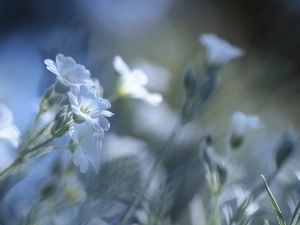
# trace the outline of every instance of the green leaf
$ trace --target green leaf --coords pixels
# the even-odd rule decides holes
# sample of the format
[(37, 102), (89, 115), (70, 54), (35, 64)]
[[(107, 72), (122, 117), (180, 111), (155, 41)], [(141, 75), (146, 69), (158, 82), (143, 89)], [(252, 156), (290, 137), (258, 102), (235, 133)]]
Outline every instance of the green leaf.
[(300, 207), (300, 202), (299, 202), (296, 208), (293, 213), (292, 217), (289, 223), (289, 225), (294, 225), (298, 224), (298, 222), (300, 218), (300, 211), (299, 213)]
[(280, 209), (268, 185), (263, 175), (261, 175), (262, 179), (264, 183), (265, 189), (273, 206), (275, 210), (277, 215), (277, 219), (278, 219), (280, 225), (286, 225), (285, 221), (284, 220)]

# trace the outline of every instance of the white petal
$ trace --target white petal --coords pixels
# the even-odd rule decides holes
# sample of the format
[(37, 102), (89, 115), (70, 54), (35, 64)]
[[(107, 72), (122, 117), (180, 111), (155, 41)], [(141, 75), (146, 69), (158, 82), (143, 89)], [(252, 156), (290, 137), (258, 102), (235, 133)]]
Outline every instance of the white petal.
[(253, 116), (249, 115), (247, 119), (247, 123), (250, 130), (258, 129), (264, 127), (264, 126), (261, 122), (259, 117), (255, 115), (256, 116)]
[(78, 166), (82, 163), (84, 156), (82, 150), (83, 149), (79, 146), (75, 151), (73, 155), (73, 161), (76, 166)]
[(230, 44), (226, 41), (220, 38), (213, 34), (204, 34), (199, 37), (199, 41), (206, 49), (207, 59), (209, 63), (215, 64), (221, 66), (225, 64), (231, 60), (235, 58), (237, 58), (244, 55), (244, 53), (241, 49)]
[(130, 68), (128, 66), (120, 56), (115, 56), (113, 63), (114, 69), (119, 73), (124, 76), (128, 75), (129, 73), (130, 75)]
[(99, 101), (98, 99), (99, 103), (97, 103), (101, 105), (101, 109), (106, 110), (104, 109), (109, 109), (111, 106), (110, 102), (108, 100), (104, 99), (99, 99)]
[(58, 70), (63, 77), (68, 76), (71, 71), (75, 71), (74, 70), (76, 66), (76, 63), (74, 59), (70, 57), (66, 57), (62, 54), (58, 54), (56, 57), (56, 62)]
[(146, 74), (143, 70), (139, 69), (134, 69), (131, 74), (132, 78), (133, 79), (139, 84), (143, 86), (147, 84), (148, 82), (148, 78)]
[(21, 141), (20, 138), (21, 135), (19, 129), (13, 125), (6, 127), (0, 130), (0, 139), (2, 139), (9, 142), (14, 148), (18, 148), (19, 145)]
[[(74, 126), (71, 126), (69, 129), (69, 134), (72, 140), (77, 144), (79, 143), (78, 136), (79, 135), (77, 130), (76, 130)], [(77, 125), (76, 123), (75, 125)]]
[(102, 116), (107, 117), (111, 117), (115, 114), (107, 110), (102, 110), (101, 113)]
[(157, 106), (161, 103), (163, 99), (162, 95), (158, 94), (151, 94), (149, 93), (146, 98), (146, 101), (154, 106)]
[(100, 131), (102, 129), (99, 123), (99, 119), (97, 118), (98, 119), (94, 119), (90, 120), (89, 126), (90, 124), (93, 128), (94, 129), (97, 131)]
[(53, 73), (59, 76), (60, 76), (60, 74), (57, 68), (56, 64), (53, 60), (49, 59), (45, 59), (47, 60), (44, 60), (44, 62), (47, 66), (46, 68)]
[(88, 169), (89, 165), (89, 163), (87, 159), (85, 158), (83, 158), (83, 159), (80, 166), (80, 172), (82, 173), (86, 173)]
[(13, 115), (11, 111), (6, 105), (2, 104), (0, 104), (0, 128), (3, 127), (5, 127), (11, 125), (13, 121)]
[(102, 117), (99, 119), (100, 126), (106, 131), (109, 130), (110, 126), (110, 124), (108, 120), (106, 118)]
[(232, 116), (231, 131), (233, 133), (236, 135), (244, 136), (245, 135), (251, 130), (262, 128), (265, 126), (261, 123), (261, 122), (258, 116), (254, 115), (245, 115), (244, 113), (240, 112), (234, 112)]

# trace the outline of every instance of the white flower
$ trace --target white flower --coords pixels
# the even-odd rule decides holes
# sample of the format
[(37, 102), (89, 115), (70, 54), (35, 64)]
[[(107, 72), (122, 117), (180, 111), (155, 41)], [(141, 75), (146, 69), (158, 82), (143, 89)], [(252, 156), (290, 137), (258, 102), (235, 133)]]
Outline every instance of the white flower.
[(56, 62), (50, 59), (47, 59), (43, 62), (47, 65), (47, 69), (57, 75), (57, 80), (59, 80), (61, 84), (59, 84), (63, 86), (66, 88), (83, 85), (93, 86), (94, 84), (93, 80), (90, 77), (90, 71), (86, 69), (83, 65), (77, 64), (76, 63), (74, 59), (70, 57), (66, 57), (62, 54), (58, 54), (56, 57)]
[(254, 130), (259, 129), (264, 127), (260, 119), (257, 115), (245, 115), (244, 113), (240, 112), (234, 112), (232, 116), (231, 127), (231, 132), (230, 137), (231, 147), (234, 148), (238, 148), (242, 143), (244, 139), (251, 130)]
[(64, 198), (65, 200), (73, 202), (82, 202), (86, 199), (87, 195), (87, 194), (84, 189), (83, 183), (79, 181), (77, 176), (74, 174), (69, 174), (64, 181), (64, 192), (63, 190)]
[(130, 70), (130, 69), (120, 56), (116, 56), (114, 59), (113, 65), (115, 69), (121, 76), (119, 80), (118, 94), (124, 97), (128, 96), (129, 97), (142, 99), (155, 106), (157, 106), (161, 103), (163, 99), (161, 94), (155, 93), (149, 93), (148, 91), (144, 86), (148, 83), (148, 79), (147, 76), (144, 71), (140, 69), (136, 69)]
[(226, 41), (213, 34), (204, 34), (199, 37), (199, 41), (206, 49), (206, 55), (208, 63), (214, 65), (218, 66), (222, 66), (224, 65), (233, 59), (240, 57), (244, 55), (244, 51), (239, 48), (232, 45)]
[(73, 161), (76, 166), (80, 166), (80, 170), (83, 174), (88, 170), (89, 161), (97, 173), (100, 168), (100, 151), (102, 139), (104, 134), (103, 130), (96, 132), (90, 127), (85, 123), (75, 124), (69, 128), (69, 134), (71, 138), (74, 142), (76, 147), (73, 156)]
[(111, 106), (110, 102), (100, 97), (98, 92), (94, 89), (85, 85), (81, 85), (79, 88), (75, 86), (70, 88), (72, 89), (68, 93), (69, 99), (72, 109), (75, 114), (74, 121), (77, 122), (83, 122), (85, 121), (96, 130), (100, 131), (103, 129), (107, 131), (110, 127), (110, 122), (104, 117), (109, 117), (114, 114), (108, 111), (107, 111)]
[(2, 104), (0, 104), (0, 139), (2, 139), (9, 142), (14, 148), (18, 148), (19, 145), (21, 141), (20, 138), (21, 134), (19, 130), (13, 123), (13, 115), (10, 109), (4, 105)]

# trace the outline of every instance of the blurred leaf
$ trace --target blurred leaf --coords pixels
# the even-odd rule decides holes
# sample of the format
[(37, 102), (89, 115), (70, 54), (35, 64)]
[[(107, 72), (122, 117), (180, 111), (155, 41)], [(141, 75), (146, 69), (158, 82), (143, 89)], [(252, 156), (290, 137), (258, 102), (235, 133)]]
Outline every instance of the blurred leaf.
[(0, 201), (1, 201), (3, 197), (7, 194), (12, 187), (22, 179), (22, 176), (16, 175), (12, 176), (9, 176), (4, 179), (5, 180), (0, 181)]
[(300, 202), (299, 202), (296, 208), (293, 213), (292, 217), (289, 223), (289, 225), (294, 225), (298, 224), (300, 217), (300, 211), (299, 213), (300, 207)]
[(264, 183), (265, 189), (273, 206), (275, 210), (277, 215), (277, 219), (278, 219), (280, 225), (286, 225), (285, 221), (284, 220), (280, 209), (268, 185), (263, 175), (261, 175), (262, 179)]

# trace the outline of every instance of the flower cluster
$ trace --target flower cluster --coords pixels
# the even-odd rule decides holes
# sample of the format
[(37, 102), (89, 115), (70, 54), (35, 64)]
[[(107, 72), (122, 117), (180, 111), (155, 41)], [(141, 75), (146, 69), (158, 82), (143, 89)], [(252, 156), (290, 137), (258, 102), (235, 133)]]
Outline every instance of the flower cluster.
[[(97, 173), (100, 167), (100, 159), (99, 152), (104, 131), (107, 131), (110, 127), (110, 122), (104, 117), (110, 117), (114, 114), (107, 110), (112, 106), (108, 100), (101, 98), (99, 92), (94, 88), (95, 82), (91, 79), (89, 70), (80, 64), (76, 64), (75, 60), (70, 57), (66, 57), (61, 54), (57, 54), (55, 62), (49, 59), (45, 60), (45, 64), (47, 65), (47, 69), (57, 75), (55, 86), (55, 90), (57, 93), (66, 94), (68, 107), (63, 106), (62, 110), (59, 111), (56, 116), (57, 126), (54, 123), (52, 131), (52, 135), (56, 134), (61, 135), (65, 133), (65, 128), (63, 132), (59, 132), (64, 127), (68, 127), (69, 133), (71, 140), (69, 147), (73, 153), (73, 161), (76, 166), (80, 166), (80, 171), (84, 173), (88, 170), (89, 162), (90, 162)], [(69, 113), (67, 108), (72, 109)]]

